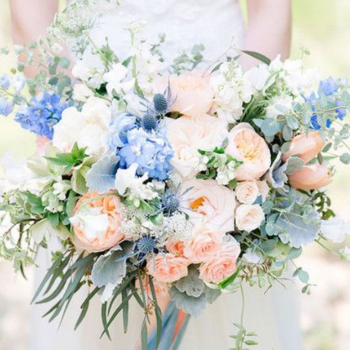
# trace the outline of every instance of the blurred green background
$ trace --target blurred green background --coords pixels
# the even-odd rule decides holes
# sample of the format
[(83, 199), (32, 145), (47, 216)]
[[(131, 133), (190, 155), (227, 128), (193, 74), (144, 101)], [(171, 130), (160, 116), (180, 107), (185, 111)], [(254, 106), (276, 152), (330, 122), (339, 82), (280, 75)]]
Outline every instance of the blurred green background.
[[(299, 264), (309, 271), (313, 282), (317, 284), (311, 296), (300, 295), (301, 312), (301, 322), (305, 338), (305, 350), (350, 350), (350, 265), (326, 254), (316, 247), (311, 249), (300, 259)], [(350, 78), (350, 5), (349, 0), (293, 0), (293, 34), (292, 57), (299, 57), (301, 48), (306, 48), (312, 53), (307, 59), (308, 65), (319, 67), (325, 74)], [(30, 309), (29, 302), (32, 292), (31, 282), (23, 282), (20, 276), (13, 275), (11, 264), (0, 262), (0, 350), (26, 350)], [(5, 152), (10, 152), (18, 159), (35, 152), (35, 137), (21, 129), (11, 118), (0, 117), (0, 156)], [(337, 177), (330, 187), (330, 195), (337, 213), (350, 220), (350, 182), (349, 178), (350, 169), (343, 165), (339, 164)], [(0, 46), (11, 45), (8, 0), (1, 0), (0, 17)], [(11, 69), (11, 61), (1, 56), (0, 61), (0, 72)], [(32, 281), (32, 271), (28, 278)], [(242, 1), (243, 9), (246, 4)]]

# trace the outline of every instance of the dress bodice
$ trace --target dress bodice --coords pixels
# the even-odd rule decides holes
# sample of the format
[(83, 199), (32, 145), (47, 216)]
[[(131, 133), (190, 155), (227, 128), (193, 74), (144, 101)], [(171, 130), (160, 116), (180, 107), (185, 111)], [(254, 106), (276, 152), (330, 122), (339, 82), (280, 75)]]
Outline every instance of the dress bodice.
[(175, 58), (184, 50), (188, 50), (196, 44), (201, 44), (205, 46), (204, 56), (207, 61), (214, 61), (227, 50), (232, 42), (237, 46), (242, 46), (244, 31), (244, 25), (240, 7), (239, 0), (120, 0), (120, 5), (108, 9), (103, 16), (101, 25), (93, 31), (92, 36), (97, 43), (103, 43), (107, 35), (111, 46), (121, 58), (127, 55), (130, 43), (129, 34), (125, 29), (131, 22), (147, 21), (144, 36), (152, 43), (156, 42), (160, 33), (165, 33), (166, 41), (162, 47), (162, 51), (166, 60)]

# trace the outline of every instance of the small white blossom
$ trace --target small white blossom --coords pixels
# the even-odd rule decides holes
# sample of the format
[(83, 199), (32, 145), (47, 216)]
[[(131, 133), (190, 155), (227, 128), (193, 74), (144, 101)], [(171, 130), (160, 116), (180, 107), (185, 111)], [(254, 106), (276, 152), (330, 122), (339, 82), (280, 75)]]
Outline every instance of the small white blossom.
[(106, 88), (109, 95), (113, 97), (113, 91), (114, 91), (118, 94), (125, 93), (129, 91), (133, 88), (135, 81), (134, 79), (129, 80), (125, 82), (122, 81), (127, 77), (128, 71), (128, 69), (120, 63), (119, 63), (112, 65), (112, 70), (111, 70), (107, 73), (105, 73), (103, 77), (107, 84)]
[(244, 76), (241, 68), (236, 61), (232, 60), (232, 61), (223, 63), (220, 67), (219, 74), (211, 78), (211, 85), (214, 91), (217, 116), (228, 123), (234, 123), (243, 113), (243, 102), (249, 102), (253, 96), (254, 90), (249, 80)]

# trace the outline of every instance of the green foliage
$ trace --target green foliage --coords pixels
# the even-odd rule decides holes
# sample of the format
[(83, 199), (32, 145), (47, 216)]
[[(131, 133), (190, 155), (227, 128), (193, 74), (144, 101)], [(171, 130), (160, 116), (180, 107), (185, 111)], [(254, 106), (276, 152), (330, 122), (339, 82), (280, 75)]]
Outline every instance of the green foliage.
[(230, 337), (235, 340), (235, 346), (229, 350), (248, 350), (253, 346), (257, 346), (258, 342), (253, 339), (257, 337), (257, 334), (253, 332), (248, 332), (243, 326), (243, 325), (236, 323), (234, 323), (234, 325), (237, 329), (238, 331), (235, 335), (231, 335)]
[(185, 52), (184, 51), (181, 55), (174, 59), (172, 66), (172, 69), (175, 74), (179, 74), (183, 72), (184, 71), (191, 71), (202, 61), (203, 57), (204, 46), (202, 45), (194, 45), (189, 53)]
[(69, 173), (73, 167), (75, 167), (81, 165), (87, 156), (85, 152), (87, 148), (79, 148), (77, 144), (78, 143), (75, 143), (70, 153), (58, 153), (53, 157), (46, 157), (47, 160), (52, 163), (61, 166), (65, 167), (64, 173)]

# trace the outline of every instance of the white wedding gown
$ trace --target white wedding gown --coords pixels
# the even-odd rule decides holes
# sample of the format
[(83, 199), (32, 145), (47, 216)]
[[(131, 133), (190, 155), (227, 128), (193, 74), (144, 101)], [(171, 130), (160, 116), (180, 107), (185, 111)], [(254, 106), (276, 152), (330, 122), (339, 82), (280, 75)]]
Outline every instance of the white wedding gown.
[[(206, 61), (213, 62), (226, 51), (232, 41), (238, 47), (242, 46), (244, 34), (244, 26), (239, 4), (239, 0), (120, 0), (120, 6), (107, 11), (102, 20), (103, 24), (91, 34), (97, 44), (103, 44), (107, 35), (112, 47), (120, 57), (127, 55), (129, 44), (129, 35), (124, 29), (130, 22), (144, 20), (148, 23), (145, 36), (155, 42), (160, 32), (166, 34), (166, 42), (162, 50), (167, 61), (175, 57), (183, 50), (189, 49), (195, 44), (204, 44)], [(42, 320), (40, 316), (48, 309), (47, 305), (33, 307), (30, 350), (134, 350), (136, 345), (143, 317), (142, 313), (136, 305), (132, 305), (130, 310), (128, 335), (124, 335), (121, 319), (116, 322), (111, 333), (114, 341), (99, 338), (102, 329), (100, 317), (100, 303), (97, 299), (90, 307), (88, 315), (78, 330), (74, 333), (73, 328), (79, 313), (79, 306), (88, 291), (84, 290), (72, 302), (59, 332), (57, 323), (48, 325), (46, 319)], [(298, 316), (296, 294), (277, 286), (265, 295), (262, 289), (245, 287), (245, 320), (244, 324), (248, 331), (255, 331), (259, 336), (259, 345), (256, 350), (302, 350)], [(224, 295), (208, 308), (200, 318), (191, 320), (180, 350), (227, 350), (235, 345), (229, 335), (237, 332), (232, 322), (238, 322), (241, 310), (241, 297), (238, 293)], [(43, 251), (40, 260), (43, 266), (49, 263), (47, 254)], [(38, 273), (37, 282), (44, 277)], [(293, 289), (292, 283), (288, 288)]]

